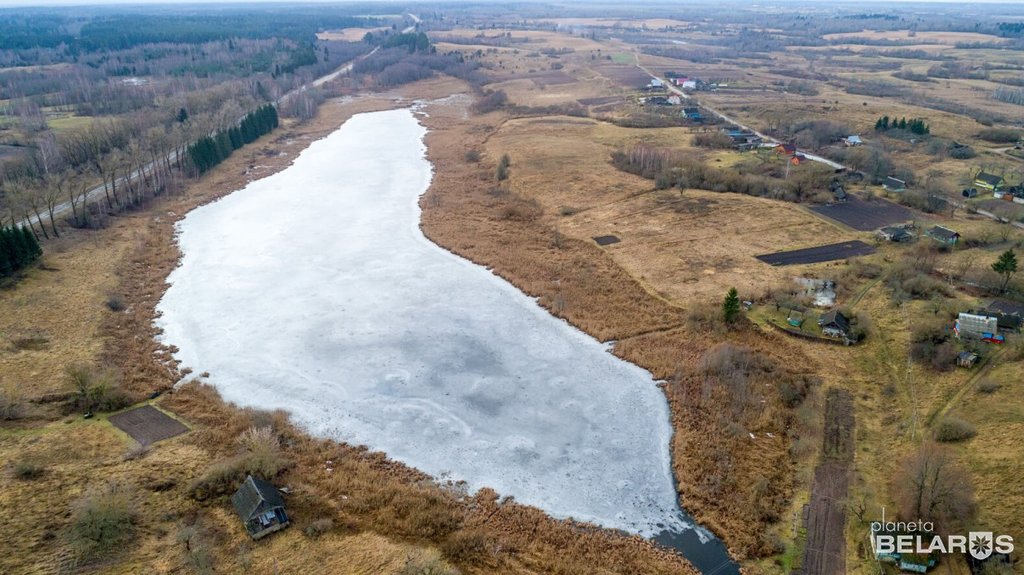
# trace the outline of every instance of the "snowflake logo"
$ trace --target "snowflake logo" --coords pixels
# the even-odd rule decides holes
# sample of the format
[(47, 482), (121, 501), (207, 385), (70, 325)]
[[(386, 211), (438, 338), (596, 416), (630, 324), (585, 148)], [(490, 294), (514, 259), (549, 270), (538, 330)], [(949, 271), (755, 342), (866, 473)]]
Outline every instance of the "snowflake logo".
[(969, 537), (970, 547), (970, 555), (979, 560), (983, 560), (991, 555), (993, 551), (993, 538), (991, 532), (971, 532)]

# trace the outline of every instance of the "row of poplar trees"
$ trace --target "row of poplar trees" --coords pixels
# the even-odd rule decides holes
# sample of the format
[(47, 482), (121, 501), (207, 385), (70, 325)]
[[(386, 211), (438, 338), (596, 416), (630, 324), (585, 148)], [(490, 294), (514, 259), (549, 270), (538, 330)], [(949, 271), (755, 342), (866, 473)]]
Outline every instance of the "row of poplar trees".
[(34, 233), (28, 227), (0, 227), (0, 279), (11, 276), (35, 262), (42, 254), (42, 250)]
[(239, 125), (219, 132), (212, 136), (204, 136), (188, 147), (189, 158), (198, 174), (204, 173), (229, 157), (232, 152), (270, 132), (280, 124), (276, 108), (272, 104), (267, 104), (248, 114), (243, 118)]

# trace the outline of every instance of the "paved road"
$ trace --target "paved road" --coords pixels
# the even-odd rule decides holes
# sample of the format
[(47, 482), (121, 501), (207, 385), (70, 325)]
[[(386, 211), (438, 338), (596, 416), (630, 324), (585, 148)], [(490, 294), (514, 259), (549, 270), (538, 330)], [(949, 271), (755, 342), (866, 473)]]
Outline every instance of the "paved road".
[[(716, 116), (735, 125), (741, 129), (750, 131), (765, 140), (774, 144), (780, 144), (779, 140), (765, 135), (702, 103), (695, 98), (681, 90), (664, 79), (653, 73), (639, 62), (639, 54), (634, 54), (636, 66), (651, 77), (663, 81), (667, 89), (683, 98), (698, 104)], [(856, 171), (849, 167), (820, 156), (801, 151), (806, 158), (829, 166), (835, 169), (846, 169), (852, 171)], [(978, 209), (976, 213), (999, 222), (1003, 221), (1000, 217), (990, 212)], [(957, 207), (966, 209), (967, 206), (951, 198), (947, 198), (949, 202)], [(1013, 220), (1010, 224), (1024, 230), (1024, 223)]]
[[(369, 53), (343, 65), (337, 69), (306, 84), (294, 89), (283, 95), (274, 103), (278, 105), (297, 94), (307, 90), (311, 86), (318, 87), (350, 71), (357, 60), (368, 57), (380, 48), (376, 48)], [(142, 169), (148, 172), (154, 167), (154, 162), (148, 162), (143, 168), (134, 170), (129, 176), (123, 176), (116, 180), (116, 186), (124, 186), (129, 180), (133, 181), (140, 178)], [(53, 214), (55, 218), (72, 213), (71, 201), (65, 201), (57, 205), (54, 209)], [(86, 193), (86, 201), (92, 201), (104, 194), (107, 185), (100, 185), (93, 188)], [(19, 221), (17, 225), (21, 226), (33, 223), (42, 227), (46, 212), (43, 218), (31, 217)], [(173, 163), (178, 161), (177, 151), (171, 151), (165, 159)], [(416, 22), (420, 22), (419, 17), (409, 14)], [(415, 30), (415, 25), (408, 27), (403, 31)], [(242, 118), (238, 118), (240, 123)]]
[[(672, 84), (666, 80), (653, 73), (639, 62), (639, 56), (635, 54), (636, 62), (636, 66), (651, 77), (663, 81), (667, 89), (683, 98), (698, 104), (714, 115), (744, 130), (752, 132), (766, 141), (776, 145), (782, 143), (776, 139), (761, 133), (754, 129), (739, 122), (733, 118), (705, 104), (700, 102), (695, 98)], [(851, 169), (842, 164), (814, 154), (800, 151), (807, 159), (827, 165), (835, 169)]]

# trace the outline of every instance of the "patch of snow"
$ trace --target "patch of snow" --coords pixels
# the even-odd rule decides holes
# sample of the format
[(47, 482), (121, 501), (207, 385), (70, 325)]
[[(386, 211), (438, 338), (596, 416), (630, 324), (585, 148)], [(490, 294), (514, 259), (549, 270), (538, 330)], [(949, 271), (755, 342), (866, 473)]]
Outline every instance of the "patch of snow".
[(183, 257), (158, 308), (163, 343), (176, 345), (182, 365), (212, 373), (211, 381), (229, 402), (264, 409), (285, 409), (310, 433), (372, 448), (438, 477), (447, 472), (474, 490), (487, 486), (559, 517), (570, 517), (649, 536), (666, 528), (679, 531), (690, 527), (678, 508), (669, 459), (670, 424), (666, 400), (649, 373), (608, 353), (604, 345), (544, 311), (535, 301), (495, 275), (430, 243), (420, 232), (418, 198), (429, 186), (433, 169), (425, 158), (424, 129), (408, 109), (356, 115), (330, 136), (313, 143), (290, 167), (190, 213), (177, 224)]

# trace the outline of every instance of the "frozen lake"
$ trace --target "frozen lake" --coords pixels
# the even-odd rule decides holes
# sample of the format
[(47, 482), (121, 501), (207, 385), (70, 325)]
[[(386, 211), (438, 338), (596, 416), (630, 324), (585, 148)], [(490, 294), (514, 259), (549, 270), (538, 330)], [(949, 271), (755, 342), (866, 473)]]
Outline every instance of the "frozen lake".
[(314, 434), (366, 446), (431, 474), (465, 480), (473, 490), (486, 486), (560, 517), (572, 517), (650, 537), (666, 529), (697, 538), (677, 504), (670, 467), (668, 406), (649, 373), (608, 353), (604, 345), (551, 315), (503, 279), (428, 242), (419, 229), (418, 199), (430, 183), (433, 168), (425, 158), (424, 129), (409, 109), (356, 115), (331, 135), (310, 145), (289, 168), (190, 213), (178, 225), (183, 262), (169, 277), (171, 285), (158, 306), (164, 342), (179, 347), (176, 357), (197, 373), (207, 371), (224, 398), (240, 405), (290, 411), (295, 422)]

